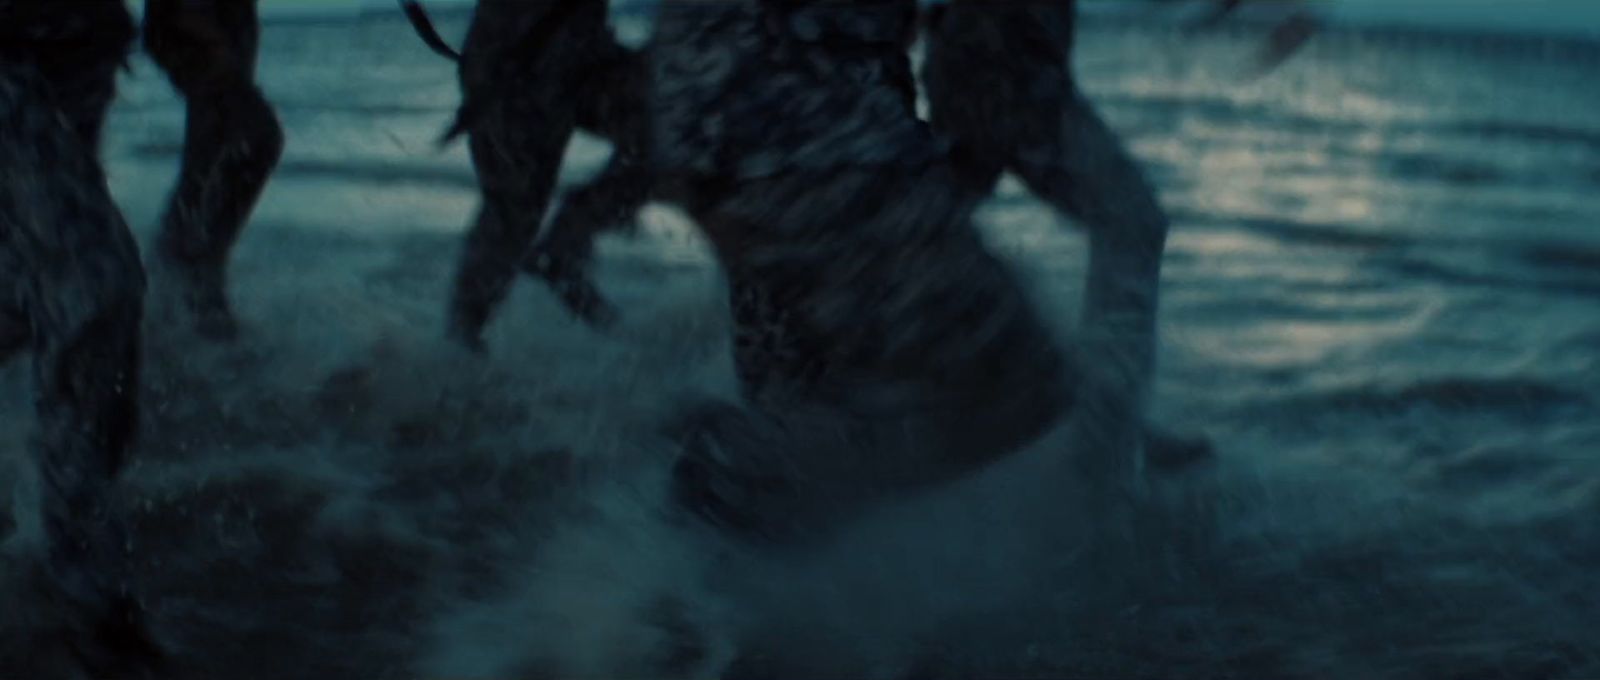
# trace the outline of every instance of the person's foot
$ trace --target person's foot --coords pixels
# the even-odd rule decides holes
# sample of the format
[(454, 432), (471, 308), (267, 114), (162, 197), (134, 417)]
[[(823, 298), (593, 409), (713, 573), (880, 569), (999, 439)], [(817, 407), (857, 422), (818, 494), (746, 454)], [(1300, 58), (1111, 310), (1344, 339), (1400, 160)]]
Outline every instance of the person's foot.
[(605, 330), (614, 326), (620, 318), (620, 313), (605, 297), (587, 274), (584, 259), (551, 251), (547, 246), (540, 244), (533, 247), (524, 261), (524, 271), (544, 281), (568, 310), (583, 323), (597, 330)]
[(450, 310), (445, 332), (446, 339), (457, 346), (474, 355), (487, 355), (487, 348), (482, 336), (484, 324), (469, 319), (467, 314), (463, 313), (457, 305)]
[(226, 300), (221, 297), (220, 291), (208, 291), (203, 297), (191, 300), (190, 310), (194, 317), (196, 334), (209, 341), (220, 343), (232, 342), (240, 336), (239, 325)]
[(165, 286), (176, 296), (198, 335), (207, 340), (220, 343), (234, 341), (239, 336), (239, 327), (225, 292), (225, 274), (222, 268), (186, 263), (170, 253), (163, 253), (156, 264), (156, 275), (165, 279)]

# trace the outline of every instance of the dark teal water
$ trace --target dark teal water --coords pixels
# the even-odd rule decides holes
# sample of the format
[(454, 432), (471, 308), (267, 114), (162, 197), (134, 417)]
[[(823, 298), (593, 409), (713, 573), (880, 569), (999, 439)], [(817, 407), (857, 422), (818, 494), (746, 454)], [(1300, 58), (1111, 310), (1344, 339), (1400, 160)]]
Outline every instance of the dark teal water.
[[(726, 669), (753, 677), (1007, 677), (1586, 678), (1600, 670), (1600, 297), (1600, 47), (1516, 40), (1326, 33), (1280, 70), (1258, 81), (1242, 78), (1256, 36), (1244, 31), (1183, 39), (1165, 28), (1092, 21), (1079, 54), (1084, 87), (1149, 168), (1176, 223), (1166, 259), (1158, 415), (1213, 438), (1217, 464), (1162, 487), (1171, 511), (1142, 529), (1143, 550), (1109, 575), (1080, 561), (1093, 518), (1074, 507), (1074, 483), (1058, 466), (1072, 448), (1070, 428), (981, 478), (892, 510), (821, 553), (763, 560), (661, 523), (658, 474), (670, 455), (651, 427), (685, 393), (731, 394), (720, 280), (680, 214), (652, 207), (642, 236), (603, 244), (601, 281), (628, 313), (619, 331), (599, 336), (572, 323), (542, 290), (523, 284), (490, 335), (491, 359), (460, 357), (439, 339), (450, 269), (475, 196), (464, 149), (433, 147), (456, 102), (454, 73), (393, 17), (349, 23), (269, 25), (261, 74), (290, 134), (287, 155), (237, 253), (233, 288), (249, 339), (229, 350), (206, 347), (177, 331), (161, 305), (151, 314), (145, 443), (133, 478), (142, 570), (161, 631), (201, 677), (650, 677), (686, 657), (708, 678)], [(115, 110), (107, 151), (115, 193), (146, 240), (176, 170), (182, 108), (150, 64), (139, 60)], [(1068, 337), (1082, 274), (1082, 236), (1009, 181), (982, 213), (986, 235), (1027, 276)], [(30, 418), (25, 364), (0, 368), (0, 460), (19, 471)], [(582, 138), (571, 147), (568, 183), (595, 171), (608, 149)], [(11, 550), (28, 545), (30, 480), (20, 475)], [(586, 460), (574, 474), (559, 449)]]

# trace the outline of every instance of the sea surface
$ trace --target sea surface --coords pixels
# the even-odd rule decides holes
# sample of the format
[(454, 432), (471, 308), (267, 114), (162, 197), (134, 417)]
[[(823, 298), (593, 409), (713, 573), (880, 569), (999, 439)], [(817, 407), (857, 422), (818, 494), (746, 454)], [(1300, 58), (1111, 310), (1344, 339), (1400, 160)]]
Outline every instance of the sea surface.
[[(288, 150), (235, 254), (231, 284), (245, 339), (221, 349), (187, 336), (155, 288), (148, 328), (144, 436), (129, 483), (139, 572), (158, 629), (189, 678), (859, 677), (864, 678), (1600, 678), (1600, 210), (1600, 45), (1519, 38), (1327, 31), (1274, 73), (1249, 76), (1260, 33), (1246, 26), (1197, 36), (1123, 18), (1087, 22), (1077, 59), (1084, 89), (1146, 166), (1175, 222), (1165, 261), (1155, 420), (1214, 441), (1217, 460), (1165, 482), (1158, 498), (1169, 506), (1118, 569), (1089, 569), (1079, 557), (1096, 519), (1073, 505), (1076, 483), (1055, 466), (1072, 448), (1062, 432), (985, 474), (885, 511), (831, 545), (803, 554), (752, 554), (662, 518), (661, 475), (674, 454), (655, 426), (688, 398), (733, 395), (723, 282), (705, 246), (680, 212), (652, 205), (636, 235), (607, 237), (598, 253), (600, 284), (625, 312), (619, 328), (601, 334), (575, 323), (543, 288), (523, 280), (488, 335), (490, 356), (468, 357), (441, 339), (449, 280), (477, 195), (464, 145), (436, 145), (459, 100), (453, 66), (426, 50), (397, 15), (268, 24), (260, 76), (287, 129)], [(114, 192), (144, 244), (150, 242), (180, 156), (184, 109), (152, 63), (137, 57), (115, 105), (105, 151)], [(1008, 179), (979, 215), (986, 238), (1026, 279), (1069, 343), (1084, 271), (1082, 232)], [(32, 424), (27, 361), (0, 367), (0, 479), (15, 518), (0, 521), (6, 551), (37, 541), (25, 444)], [(581, 135), (570, 147), (563, 185), (581, 182), (601, 166), (610, 147)], [(629, 15), (618, 24), (633, 41), (648, 32), (647, 19)], [(445, 36), (459, 42), (463, 18), (441, 17)]]

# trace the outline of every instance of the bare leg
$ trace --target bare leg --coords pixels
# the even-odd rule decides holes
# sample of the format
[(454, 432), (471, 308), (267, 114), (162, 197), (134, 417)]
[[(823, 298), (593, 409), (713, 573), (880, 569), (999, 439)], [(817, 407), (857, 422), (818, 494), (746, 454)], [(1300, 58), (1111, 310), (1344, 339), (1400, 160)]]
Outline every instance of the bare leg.
[(1147, 383), (1152, 369), (1161, 260), (1169, 224), (1140, 168), (1083, 97), (1073, 96), (1060, 110), (1061, 132), (1056, 144), (1019, 151), (1012, 167), (1036, 195), (1084, 223), (1090, 234), (1089, 271), (1083, 310), (1085, 326), (1108, 327), (1129, 362), (1135, 383)]
[(524, 266), (549, 206), (567, 144), (577, 124), (581, 88), (574, 84), (593, 40), (606, 37), (604, 3), (526, 3), (519, 0), (480, 0), (463, 50), (460, 73), (465, 102), (458, 125), (469, 134), (472, 155), (484, 201), (470, 231), (454, 285), (450, 309), (449, 336), (468, 347), (482, 350), (482, 330)]
[(254, 0), (222, 0), (200, 8), (178, 0), (147, 0), (145, 26), (147, 50), (187, 101), (184, 153), (178, 183), (166, 212), (158, 247), (163, 264), (174, 271), (199, 331), (208, 338), (225, 339), (237, 334), (236, 322), (226, 296), (226, 266), (228, 257), (281, 155), (284, 143), (282, 129), (271, 107), (255, 84), (255, 64), (259, 33)]
[[(544, 280), (572, 313), (590, 325), (602, 328), (612, 325), (619, 314), (593, 282), (590, 269), (595, 237), (604, 232), (617, 230), (643, 206), (647, 194), (648, 173), (627, 167), (627, 161), (613, 159), (594, 182), (569, 192), (545, 235), (535, 243), (524, 260), (524, 268), (531, 274)], [(620, 215), (620, 211), (631, 209), (629, 215)]]
[(545, 214), (558, 174), (562, 155), (573, 128), (569, 112), (552, 109), (537, 119), (519, 115), (515, 111), (495, 108), (482, 112), (470, 132), (470, 150), (485, 198), (469, 234), (458, 271), (451, 306), (450, 333), (453, 338), (474, 350), (482, 347), (481, 333), (495, 307), (504, 299)]
[(613, 153), (603, 171), (589, 183), (566, 194), (550, 225), (531, 249), (523, 266), (528, 272), (544, 280), (576, 316), (593, 326), (604, 327), (614, 323), (617, 313), (593, 283), (589, 270), (594, 240), (602, 233), (621, 230), (630, 224), (649, 199), (652, 179), (649, 163), (648, 76), (642, 54), (612, 42), (606, 66), (592, 70), (582, 90), (576, 119), (579, 127), (605, 137), (613, 143)]
[(112, 505), (115, 482), (123, 469), (137, 428), (140, 337), (144, 280), (133, 239), (109, 194), (98, 160), (74, 118), (57, 113), (58, 94), (33, 70), (0, 64), (0, 173), (9, 179), (0, 184), (0, 288), (12, 292), (19, 307), (2, 315), (8, 340), (15, 340), (18, 320), (25, 318), (33, 350), (39, 426), (33, 450), (41, 479), (46, 553), (34, 576), (53, 606), (66, 613), (66, 645), (92, 677), (142, 677), (158, 655), (141, 628), (137, 604), (127, 590), (126, 533)]
[[(934, 126), (957, 140), (959, 150), (976, 159), (968, 164), (986, 168), (999, 164), (1016, 172), (1037, 196), (1084, 224), (1090, 237), (1089, 271), (1083, 308), (1084, 351), (1103, 375), (1092, 381), (1099, 398), (1085, 399), (1085, 419), (1093, 419), (1100, 428), (1095, 435), (1108, 438), (1101, 461), (1085, 460), (1101, 474), (1122, 480), (1117, 486), (1136, 487), (1141, 456), (1110, 453), (1143, 450), (1165, 468), (1206, 457), (1205, 442), (1174, 437), (1142, 424), (1154, 363), (1160, 265), (1169, 223), (1138, 165), (1072, 84), (1069, 60), (1071, 7), (1065, 4), (1023, 3), (1004, 8), (976, 2), (959, 2), (931, 32), (925, 74)], [(987, 71), (974, 90), (968, 73), (976, 64)], [(1041, 30), (1053, 24), (1061, 30)]]
[[(1082, 222), (1089, 231), (1089, 270), (1084, 302), (1085, 351), (1103, 368), (1102, 388), (1107, 391), (1098, 418), (1110, 436), (1134, 438), (1140, 429), (1154, 370), (1161, 263), (1169, 222), (1137, 163), (1083, 97), (1074, 95), (1062, 109), (1059, 143), (1019, 151), (1014, 168), (1034, 193)], [(1170, 436), (1162, 436), (1162, 443), (1176, 443)], [(1114, 473), (1126, 479), (1133, 471)], [(1119, 468), (1123, 463), (1105, 462)]]

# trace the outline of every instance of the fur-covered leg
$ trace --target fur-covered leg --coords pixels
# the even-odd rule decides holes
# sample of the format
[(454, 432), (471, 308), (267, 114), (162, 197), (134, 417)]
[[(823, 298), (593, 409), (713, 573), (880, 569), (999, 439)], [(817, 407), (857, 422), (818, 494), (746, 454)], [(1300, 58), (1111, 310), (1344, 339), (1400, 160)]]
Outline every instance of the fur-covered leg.
[(32, 630), (19, 636), (21, 659), (6, 659), (0, 666), (29, 677), (52, 677), (64, 672), (50, 657), (62, 654), (72, 657), (85, 677), (147, 677), (159, 660), (128, 584), (128, 541), (114, 502), (116, 481), (126, 465), (136, 431), (144, 279), (133, 238), (112, 200), (93, 148), (56, 103), (59, 94), (34, 69), (0, 63), (0, 177), (0, 278), (0, 289), (14, 292), (8, 323), (25, 316), (34, 359), (38, 433), (31, 446), (41, 482), (43, 554), (27, 560), (19, 585), (26, 592), (7, 599)]

